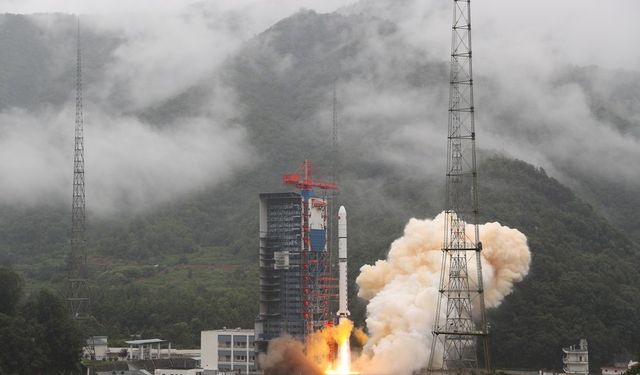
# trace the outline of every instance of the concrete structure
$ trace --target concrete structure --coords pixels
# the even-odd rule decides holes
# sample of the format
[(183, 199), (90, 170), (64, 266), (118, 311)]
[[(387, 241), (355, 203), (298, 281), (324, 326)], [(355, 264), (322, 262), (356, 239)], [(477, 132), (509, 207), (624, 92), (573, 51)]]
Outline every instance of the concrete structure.
[(562, 349), (564, 354), (563, 356), (564, 372), (569, 375), (589, 375), (588, 347), (586, 339), (581, 339), (578, 346), (572, 346)]
[(108, 356), (108, 336), (93, 336), (87, 339), (85, 347), (83, 349), (83, 357), (89, 359), (93, 356), (95, 360), (105, 360)]
[(164, 345), (167, 349), (165, 358), (171, 357), (171, 343), (165, 340), (159, 339), (147, 339), (124, 341), (128, 345), (127, 356), (128, 360), (135, 360), (158, 359), (163, 358), (162, 353), (162, 346)]
[(144, 370), (136, 369), (132, 369), (126, 362), (122, 361), (115, 362), (109, 361), (100, 361), (96, 362), (93, 362), (89, 369), (84, 368), (82, 374), (89, 373), (93, 375), (152, 375)]
[[(199, 364), (200, 360), (200, 349), (176, 349), (172, 348), (170, 349), (166, 346), (160, 349), (160, 358), (181, 358), (190, 358), (196, 360)], [(107, 357), (111, 360), (116, 361), (122, 359), (127, 359), (129, 350), (128, 347), (108, 347), (107, 352)], [(154, 350), (154, 355), (157, 355), (157, 350)], [(124, 356), (123, 353), (127, 353)]]
[(157, 369), (154, 371), (154, 375), (203, 375), (204, 373), (205, 372), (201, 369)]
[(253, 330), (236, 328), (238, 329), (228, 329), (204, 331), (201, 332), (201, 367), (208, 373), (215, 371), (220, 373), (229, 372), (244, 374), (252, 373), (256, 371), (256, 355), (254, 347), (254, 341), (255, 335)]
[(610, 366), (608, 367), (601, 367), (601, 374), (604, 375), (620, 375), (625, 373), (629, 369), (627, 366), (621, 367)]
[(619, 375), (623, 374), (629, 370), (638, 363), (631, 360), (630, 361), (628, 356), (619, 356), (621, 357), (616, 356), (615, 360), (614, 360), (612, 365), (610, 366), (601, 367), (601, 375)]

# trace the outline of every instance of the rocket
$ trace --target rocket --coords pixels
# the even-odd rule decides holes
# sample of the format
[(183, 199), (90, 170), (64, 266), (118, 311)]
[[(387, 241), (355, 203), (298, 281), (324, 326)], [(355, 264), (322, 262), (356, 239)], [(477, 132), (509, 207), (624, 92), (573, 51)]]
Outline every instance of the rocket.
[(347, 216), (345, 206), (340, 206), (338, 213), (338, 241), (339, 275), (339, 308), (337, 314), (340, 320), (347, 318), (351, 314), (348, 310), (347, 295)]

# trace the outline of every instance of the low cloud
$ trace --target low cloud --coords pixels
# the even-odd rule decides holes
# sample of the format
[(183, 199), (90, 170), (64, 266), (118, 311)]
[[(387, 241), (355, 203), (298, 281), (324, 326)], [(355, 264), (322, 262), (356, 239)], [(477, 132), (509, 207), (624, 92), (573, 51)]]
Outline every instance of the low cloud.
[[(90, 212), (102, 214), (145, 209), (198, 189), (203, 189), (229, 177), (235, 169), (246, 165), (250, 159), (250, 150), (244, 141), (244, 130), (240, 127), (212, 122), (211, 118), (186, 118), (176, 127), (158, 128), (135, 117), (115, 117), (102, 113), (92, 113), (85, 130), (86, 199)], [(0, 168), (6, 176), (0, 186), (3, 202), (14, 204), (40, 204), (49, 202), (70, 201), (72, 176), (74, 112), (67, 110), (58, 112), (47, 110), (36, 113), (26, 113), (20, 109), (0, 113)]]
[[(302, 7), (313, 7), (321, 11), (329, 11), (348, 2), (342, 1), (287, 1), (276, 3), (265, 1), (240, 1), (226, 4), (200, 1), (90, 1), (27, 0), (3, 2), (0, 12), (25, 13), (80, 13), (84, 56), (85, 129), (87, 202), (89, 210), (99, 214), (145, 209), (196, 190), (207, 188), (233, 175), (234, 171), (250, 164), (254, 154), (242, 124), (242, 103), (238, 103), (234, 89), (225, 83), (220, 69), (243, 43), (275, 22)], [(50, 15), (36, 15), (29, 18), (49, 48), (51, 83), (68, 86), (66, 101), (55, 100), (4, 109), (0, 114), (0, 171), (5, 177), (0, 184), (1, 202), (8, 204), (39, 204), (43, 202), (70, 201), (72, 174), (74, 113), (73, 70), (75, 63), (75, 18)]]
[[(628, 0), (613, 3), (594, 1), (570, 1), (561, 3), (544, 0), (526, 4), (498, 1), (473, 5), (473, 42), (478, 144), (479, 148), (500, 151), (543, 167), (557, 177), (569, 182), (578, 175), (607, 179), (634, 185), (640, 184), (640, 171), (627, 167), (619, 161), (640, 159), (640, 137), (637, 128), (640, 99), (635, 93), (640, 89), (639, 51), (627, 48), (634, 43), (634, 34), (616, 24), (634, 24), (632, 12), (619, 12), (623, 8), (640, 12), (640, 3)], [(446, 2), (407, 0), (400, 1), (363, 1), (342, 11), (350, 15), (368, 14), (393, 23), (397, 29), (390, 33), (371, 28), (358, 55), (344, 64), (345, 71), (366, 73), (352, 75), (340, 82), (343, 134), (355, 141), (364, 130), (372, 134), (383, 133), (370, 147), (377, 147), (373, 156), (383, 162), (423, 174), (443, 173), (446, 141), (448, 85), (448, 57), (450, 52), (451, 4)], [(567, 19), (575, 20), (569, 28)]]

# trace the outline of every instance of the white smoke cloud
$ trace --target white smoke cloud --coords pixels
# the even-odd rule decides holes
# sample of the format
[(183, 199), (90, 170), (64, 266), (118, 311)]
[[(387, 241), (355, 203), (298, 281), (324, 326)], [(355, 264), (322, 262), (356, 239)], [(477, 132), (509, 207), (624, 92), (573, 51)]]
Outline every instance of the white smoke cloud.
[[(403, 236), (392, 243), (386, 260), (379, 260), (373, 265), (364, 265), (356, 281), (359, 288), (359, 296), (368, 300), (366, 325), (370, 336), (364, 350), (364, 354), (357, 364), (367, 375), (388, 374), (408, 375), (426, 366), (429, 358), (438, 292), (442, 254), (441, 248), (444, 219), (444, 213), (431, 220), (411, 219), (405, 228)], [(494, 223), (488, 223), (480, 226), (480, 238), (483, 244), (482, 259), (486, 307), (496, 307), (512, 290), (514, 283), (522, 280), (528, 274), (531, 257), (525, 236), (519, 231)]]

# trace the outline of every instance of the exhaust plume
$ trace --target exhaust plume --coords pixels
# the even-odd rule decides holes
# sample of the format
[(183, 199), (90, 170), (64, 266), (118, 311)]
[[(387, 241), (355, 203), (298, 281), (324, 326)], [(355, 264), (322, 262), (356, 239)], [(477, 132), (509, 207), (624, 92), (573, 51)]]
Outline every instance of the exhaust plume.
[(305, 352), (305, 345), (300, 341), (290, 336), (284, 336), (272, 340), (269, 344), (268, 353), (264, 356), (260, 357), (260, 363), (265, 375), (285, 375), (298, 374), (321, 375), (322, 371), (308, 356)]
[[(336, 349), (339, 344), (348, 345), (354, 326), (351, 320), (343, 318), (337, 326), (328, 326), (323, 329), (308, 336), (304, 342), (287, 335), (272, 340), (269, 344), (267, 353), (259, 358), (260, 365), (264, 370), (265, 375), (292, 375), (296, 374), (315, 375), (325, 374), (332, 369)], [(360, 340), (365, 335), (359, 330)]]
[[(442, 254), (441, 249), (442, 235), (444, 228), (444, 213), (431, 220), (411, 219), (405, 228), (403, 236), (393, 242), (386, 260), (379, 260), (373, 265), (361, 266), (361, 272), (356, 281), (359, 287), (359, 296), (368, 300), (366, 321), (369, 337), (361, 357), (356, 363), (363, 373), (369, 375), (385, 374), (407, 375), (426, 366), (429, 358), (438, 292)], [(480, 237), (483, 243), (482, 260), (486, 307), (497, 307), (505, 296), (511, 293), (514, 283), (522, 280), (528, 274), (531, 257), (526, 238), (520, 231), (495, 223), (488, 223), (480, 226)]]

